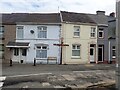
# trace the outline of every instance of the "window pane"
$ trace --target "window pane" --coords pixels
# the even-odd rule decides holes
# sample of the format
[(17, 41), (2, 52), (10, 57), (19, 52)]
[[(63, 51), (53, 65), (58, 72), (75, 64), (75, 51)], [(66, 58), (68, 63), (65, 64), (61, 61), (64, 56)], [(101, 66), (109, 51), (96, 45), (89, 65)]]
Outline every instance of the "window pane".
[(22, 49), (22, 55), (25, 56), (27, 55), (27, 49)]
[(47, 50), (36, 50), (36, 57), (39, 58), (47, 58)]
[(79, 36), (79, 32), (74, 32), (74, 36)]
[(22, 39), (24, 34), (23, 27), (24, 26), (18, 26), (17, 29), (17, 37), (18, 39)]
[(72, 49), (75, 49), (77, 47), (74, 45), (73, 44)]
[(14, 48), (14, 55), (17, 56), (19, 55), (19, 49), (18, 48)]
[(0, 51), (4, 51), (4, 44), (0, 44)]
[(80, 56), (80, 50), (72, 50), (72, 56)]
[(103, 37), (103, 33), (101, 32), (99, 32), (99, 37)]

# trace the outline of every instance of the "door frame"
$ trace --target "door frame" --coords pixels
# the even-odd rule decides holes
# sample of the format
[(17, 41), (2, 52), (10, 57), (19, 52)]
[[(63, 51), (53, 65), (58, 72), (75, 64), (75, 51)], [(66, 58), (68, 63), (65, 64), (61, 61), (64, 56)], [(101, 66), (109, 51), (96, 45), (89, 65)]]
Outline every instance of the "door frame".
[[(104, 60), (104, 45), (101, 45), (101, 48), (98, 44), (98, 62), (103, 62)], [(99, 61), (99, 49), (102, 48), (102, 61)]]
[[(92, 63), (96, 63), (96, 44), (89, 44), (89, 62)], [(90, 50), (91, 48), (94, 49), (94, 58), (93, 62), (91, 62), (90, 57)], [(94, 46), (91, 46), (92, 45)]]

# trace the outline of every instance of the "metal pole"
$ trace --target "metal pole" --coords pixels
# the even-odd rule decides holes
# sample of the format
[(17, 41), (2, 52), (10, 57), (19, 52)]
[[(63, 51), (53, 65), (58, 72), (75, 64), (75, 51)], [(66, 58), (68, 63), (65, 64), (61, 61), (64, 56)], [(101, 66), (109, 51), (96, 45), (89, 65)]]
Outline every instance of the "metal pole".
[(10, 66), (12, 66), (12, 60), (10, 58)]
[(120, 90), (120, 24), (119, 26), (120, 22), (120, 0), (117, 0), (116, 5), (116, 48), (117, 56), (116, 54), (117, 59), (116, 64), (116, 86), (117, 90)]
[(111, 65), (111, 59), (110, 52), (111, 54), (110, 47), (110, 39), (109, 41), (109, 62)]
[(36, 66), (36, 59), (34, 57), (34, 66)]

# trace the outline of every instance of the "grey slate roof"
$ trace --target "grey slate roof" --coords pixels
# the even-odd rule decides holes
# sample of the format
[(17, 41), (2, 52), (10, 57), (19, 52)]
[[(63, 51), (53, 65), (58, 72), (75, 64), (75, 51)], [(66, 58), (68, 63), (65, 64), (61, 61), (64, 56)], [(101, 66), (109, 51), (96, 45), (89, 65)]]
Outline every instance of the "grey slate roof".
[(60, 23), (61, 21), (60, 22), (60, 17), (59, 13), (41, 13), (43, 14), (39, 13), (14, 13), (10, 14), (2, 14), (2, 23), (11, 24), (15, 24), (17, 22), (32, 22), (47, 23)]
[(95, 22), (89, 17), (85, 14), (83, 13), (79, 13), (71, 12), (61, 11), (63, 22), (74, 22), (87, 23), (94, 23), (95, 25)]
[(92, 14), (87, 14), (93, 21), (94, 19), (94, 23), (95, 22), (98, 24), (107, 24), (108, 26), (108, 17), (106, 15), (102, 15)]

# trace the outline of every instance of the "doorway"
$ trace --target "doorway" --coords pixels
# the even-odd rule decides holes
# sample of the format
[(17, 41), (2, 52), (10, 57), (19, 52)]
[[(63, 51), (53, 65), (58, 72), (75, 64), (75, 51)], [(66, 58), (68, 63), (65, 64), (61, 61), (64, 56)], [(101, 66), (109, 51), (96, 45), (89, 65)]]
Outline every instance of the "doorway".
[(95, 45), (91, 44), (90, 47), (90, 63), (94, 63), (95, 61)]
[(103, 61), (104, 57), (103, 59), (104, 55), (104, 45), (98, 45), (98, 62), (103, 62)]

